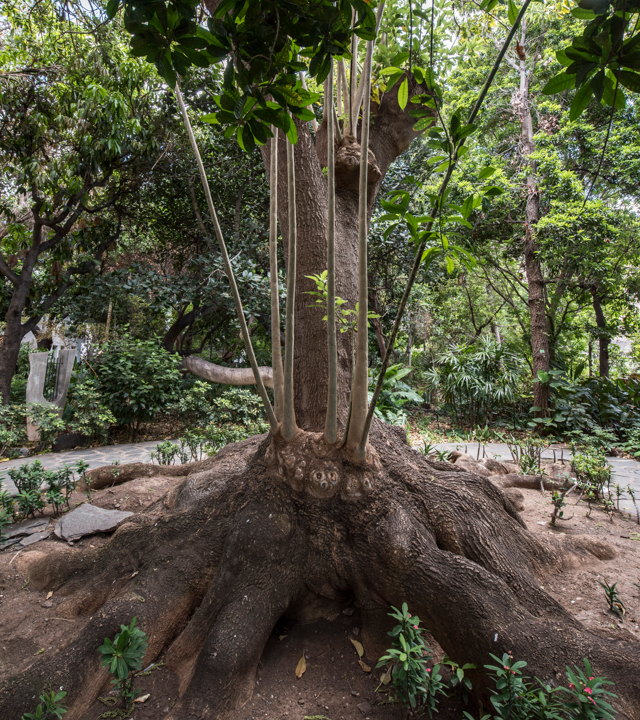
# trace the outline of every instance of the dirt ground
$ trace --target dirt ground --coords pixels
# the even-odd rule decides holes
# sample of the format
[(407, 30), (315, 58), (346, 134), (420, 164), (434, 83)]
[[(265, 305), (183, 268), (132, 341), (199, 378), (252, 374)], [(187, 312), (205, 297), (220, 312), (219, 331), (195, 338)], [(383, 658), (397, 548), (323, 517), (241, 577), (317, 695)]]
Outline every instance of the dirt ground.
[[(333, 720), (399, 720), (403, 717), (401, 707), (389, 703), (385, 694), (377, 691), (383, 669), (375, 669), (376, 658), (364, 657), (365, 663), (373, 669), (369, 674), (358, 665), (358, 656), (350, 639), (359, 639), (360, 619), (357, 607), (349, 608), (333, 622), (324, 621), (308, 624), (294, 624), (282, 618), (265, 647), (252, 699), (244, 708), (229, 714), (228, 720), (302, 720), (319, 716)], [(584, 534), (602, 538), (617, 550), (615, 560), (601, 562), (592, 557), (569, 573), (542, 580), (544, 588), (590, 629), (614, 637), (640, 638), (640, 589), (633, 585), (640, 582), (640, 528), (626, 510), (615, 515), (612, 522), (604, 512), (595, 508), (587, 518), (587, 507), (569, 494), (565, 515), (568, 519), (555, 530), (548, 525), (551, 511), (550, 493), (524, 489), (523, 518), (531, 532), (571, 535)], [(63, 540), (47, 539), (16, 553), (12, 548), (0, 553), (0, 679), (26, 669), (43, 653), (52, 653), (71, 642), (88, 618), (65, 618), (55, 610), (63, 600), (31, 589), (26, 577), (25, 560), (29, 553), (80, 552), (87, 546), (96, 547), (108, 541), (107, 535), (97, 535), (76, 541), (70, 549)], [(138, 480), (92, 493), (92, 503), (105, 508), (140, 512), (183, 479), (179, 478), (157, 477)], [(176, 677), (160, 664), (136, 679), (136, 685), (148, 699), (136, 705), (131, 717), (137, 720), (158, 720), (168, 713), (178, 695)], [(597, 581), (615, 583), (627, 610), (623, 622), (608, 610), (604, 592)], [(461, 719), (463, 707), (456, 697), (441, 701), (439, 717), (445, 720)], [(97, 720), (101, 715), (114, 718), (112, 705), (109, 700), (95, 704), (82, 720)], [(295, 670), (304, 653), (307, 671), (297, 679)], [(442, 651), (431, 638), (435, 662), (441, 659)], [(75, 492), (71, 504), (86, 501), (85, 496)], [(36, 699), (24, 712), (35, 712)], [(103, 697), (113, 697), (107, 684)], [(465, 707), (476, 716), (479, 708)]]

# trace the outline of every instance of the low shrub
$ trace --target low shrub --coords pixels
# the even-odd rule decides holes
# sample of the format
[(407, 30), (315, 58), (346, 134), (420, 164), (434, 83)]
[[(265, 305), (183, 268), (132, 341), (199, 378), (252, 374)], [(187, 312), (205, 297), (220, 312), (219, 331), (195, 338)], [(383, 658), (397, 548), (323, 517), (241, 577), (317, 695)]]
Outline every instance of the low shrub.
[(109, 426), (116, 423), (116, 418), (111, 410), (104, 405), (97, 378), (80, 377), (71, 386), (64, 416), (69, 430), (83, 435), (90, 441), (99, 441), (105, 444), (108, 440), (108, 430)]
[(97, 354), (94, 367), (100, 382), (98, 388), (102, 399), (102, 403), (113, 415), (117, 423), (128, 427), (131, 438), (135, 439), (141, 422), (154, 420), (158, 414), (165, 413), (174, 405), (180, 394), (180, 358), (164, 349), (154, 340), (140, 340), (125, 334), (117, 340), (106, 344), (101, 352)]

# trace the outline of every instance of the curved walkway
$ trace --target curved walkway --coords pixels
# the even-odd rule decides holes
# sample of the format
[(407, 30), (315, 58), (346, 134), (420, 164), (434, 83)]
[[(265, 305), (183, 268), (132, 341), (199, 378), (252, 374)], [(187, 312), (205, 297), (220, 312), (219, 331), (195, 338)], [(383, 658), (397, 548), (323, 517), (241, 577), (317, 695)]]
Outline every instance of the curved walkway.
[[(17, 490), (6, 472), (9, 468), (18, 466), (38, 460), (42, 463), (46, 470), (56, 470), (62, 468), (63, 464), (70, 464), (82, 459), (88, 463), (90, 469), (112, 464), (117, 461), (121, 465), (137, 462), (151, 462), (150, 454), (162, 440), (137, 443), (113, 445), (94, 448), (69, 450), (56, 453), (50, 453), (24, 458), (17, 458), (0, 464), (0, 478), (2, 485), (2, 489), (6, 490), (12, 495), (17, 494)], [(175, 462), (179, 464), (179, 459)]]
[[(160, 441), (147, 441), (149, 442), (106, 446), (95, 448), (74, 450), (45, 454), (28, 458), (20, 458), (0, 463), (0, 477), (2, 488), (8, 490), (13, 496), (18, 492), (6, 472), (8, 468), (18, 466), (39, 459), (47, 470), (54, 470), (81, 459), (90, 464), (90, 469), (111, 464), (118, 460), (120, 464), (139, 462), (151, 462), (150, 454)], [(613, 483), (625, 488), (629, 485), (636, 491), (638, 500), (640, 501), (640, 462), (614, 457), (607, 458), (613, 469)], [(507, 445), (496, 443), (488, 443), (483, 445), (486, 456), (510, 460), (511, 455)], [(434, 446), (442, 450), (459, 450), (467, 452), (475, 458), (478, 454), (478, 443), (439, 443)], [(543, 453), (544, 458), (557, 458), (571, 459), (571, 450), (558, 448), (548, 448)], [(480, 448), (480, 458), (484, 451)]]

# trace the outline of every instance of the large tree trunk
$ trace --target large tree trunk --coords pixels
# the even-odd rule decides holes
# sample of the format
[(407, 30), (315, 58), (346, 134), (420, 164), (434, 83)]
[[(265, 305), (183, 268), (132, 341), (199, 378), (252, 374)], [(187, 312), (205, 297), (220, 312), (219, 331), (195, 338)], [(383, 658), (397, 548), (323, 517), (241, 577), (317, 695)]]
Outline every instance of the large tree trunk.
[(599, 332), (598, 340), (599, 344), (599, 372), (601, 377), (608, 378), (610, 370), (609, 349), (611, 340), (609, 334), (606, 320), (601, 303), (602, 299), (595, 289), (592, 292), (593, 306), (597, 325)]
[(0, 718), (18, 718), (45, 687), (63, 685), (68, 694), (68, 720), (79, 720), (109, 685), (105, 670), (100, 668), (97, 647), (135, 614), (150, 640), (143, 668), (162, 656), (180, 681), (180, 698), (166, 720), (216, 718), (250, 700), (260, 655), (276, 622), (283, 615), (307, 621), (322, 617), (335, 617), (356, 598), (362, 613), (362, 640), (368, 657), (375, 660), (388, 644), (389, 608), (406, 602), (452, 659), (476, 664), (472, 682), (479, 693), (487, 680), (483, 667), (493, 654), (511, 651), (515, 658), (527, 660), (529, 674), (556, 685), (566, 665), (589, 656), (596, 674), (615, 679), (619, 719), (640, 717), (640, 655), (637, 641), (611, 640), (590, 631), (541, 589), (546, 575), (560, 573), (595, 555), (603, 560), (615, 556), (600, 539), (536, 536), (528, 532), (507, 497), (487, 479), (426, 458), (408, 446), (397, 430), (376, 422), (372, 428), (373, 464), (355, 468), (340, 450), (326, 446), (321, 433), (302, 433), (291, 443), (263, 435), (228, 447), (212, 460), (195, 464), (183, 483), (142, 514), (127, 519), (106, 545), (93, 549), (89, 546), (47, 555), (25, 553), (16, 566), (28, 575), (31, 586), (64, 599), (55, 609), (58, 617), (85, 617), (82, 629), (66, 638), (58, 651), (38, 659), (23, 675), (7, 678), (0, 687)]
[[(298, 234), (297, 265), (298, 285), (295, 314), (295, 411), (298, 425), (305, 430), (320, 430), (324, 428), (327, 394), (327, 377), (328, 359), (326, 322), (322, 320), (324, 313), (311, 303), (305, 292), (315, 289), (315, 284), (305, 276), (320, 273), (327, 268), (327, 182), (322, 170), (326, 163), (326, 118), (319, 129), (315, 143), (307, 123), (297, 122), (299, 140), (295, 147), (297, 230)], [(336, 151), (336, 230), (335, 245), (336, 267), (336, 294), (348, 302), (348, 307), (355, 310), (358, 288), (358, 187), (360, 148), (356, 138), (346, 135)], [(398, 107), (396, 87), (389, 93), (384, 95), (380, 105), (372, 103), (371, 112), (375, 120), (371, 126), (368, 181), (368, 222), (382, 180), (393, 160), (420, 134), (413, 131), (414, 119)], [(338, 413), (343, 424), (348, 410), (351, 372), (351, 354), (348, 333), (338, 333)], [(278, 217), (287, 255), (288, 217), (285, 138), (281, 133), (279, 137)], [(269, 173), (269, 144), (262, 148), (265, 171)], [(425, 90), (410, 79), (410, 92), (414, 94)]]
[[(535, 176), (536, 164), (530, 157), (535, 150), (533, 125), (529, 95), (529, 81), (525, 59), (519, 59), (520, 87), (516, 99), (521, 122), (521, 134), (522, 152), (529, 165), (529, 174), (527, 178), (527, 198), (525, 216), (525, 231), (524, 257), (528, 288), (528, 302), (529, 310), (533, 373), (534, 405), (541, 409), (536, 413), (544, 415), (548, 409), (549, 391), (548, 383), (539, 381), (538, 372), (547, 372), (550, 368), (549, 339), (547, 323), (544, 280), (535, 237), (535, 227), (540, 218), (539, 207), (539, 193)], [(524, 49), (526, 36), (526, 22), (523, 20), (520, 46)]]
[[(10, 400), (11, 386), (12, 379), (15, 373), (21, 342), (26, 332), (22, 324), (22, 316), (25, 309), (29, 293), (35, 262), (37, 258), (37, 250), (32, 246), (24, 260), (21, 272), (17, 279), (5, 318), (6, 325), (0, 344), (0, 392), (3, 404), (9, 404)], [(40, 231), (40, 226), (36, 226), (38, 231), (34, 230), (34, 239)]]

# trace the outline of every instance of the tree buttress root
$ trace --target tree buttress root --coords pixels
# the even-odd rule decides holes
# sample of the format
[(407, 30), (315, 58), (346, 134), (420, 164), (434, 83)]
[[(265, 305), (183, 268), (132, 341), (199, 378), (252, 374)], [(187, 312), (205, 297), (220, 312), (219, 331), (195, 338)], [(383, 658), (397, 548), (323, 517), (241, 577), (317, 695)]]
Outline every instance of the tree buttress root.
[[(554, 684), (560, 680), (565, 666), (589, 657), (597, 673), (615, 680), (620, 716), (640, 720), (640, 644), (611, 640), (590, 632), (540, 588), (543, 576), (570, 566), (577, 556), (590, 552), (605, 560), (608, 550), (600, 541), (542, 539), (529, 533), (507, 497), (486, 478), (451, 470), (447, 464), (429, 461), (410, 447), (392, 427), (374, 425), (371, 460), (365, 468), (354, 465), (339, 450), (325, 445), (320, 434), (302, 433), (291, 443), (263, 435), (225, 448), (207, 470), (196, 466), (183, 482), (143, 514), (128, 519), (102, 548), (80, 552), (66, 550), (28, 563), (29, 582), (66, 598), (56, 611), (64, 617), (88, 616), (84, 629), (51, 657), (40, 659), (23, 674), (7, 679), (0, 687), (0, 718), (17, 720), (49, 684), (68, 690), (68, 720), (79, 720), (107, 685), (106, 670), (99, 668), (98, 646), (135, 615), (149, 637), (145, 666), (166, 652), (165, 664), (179, 676), (181, 696), (168, 720), (215, 718), (251, 698), (257, 664), (274, 625), (283, 614), (299, 618), (335, 617), (354, 596), (361, 606), (363, 640), (368, 656), (377, 657), (386, 648), (389, 606), (407, 602), (451, 658), (482, 668), (492, 654), (511, 651), (516, 658), (527, 659), (529, 673)], [(475, 685), (483, 686), (482, 670), (476, 670)]]

